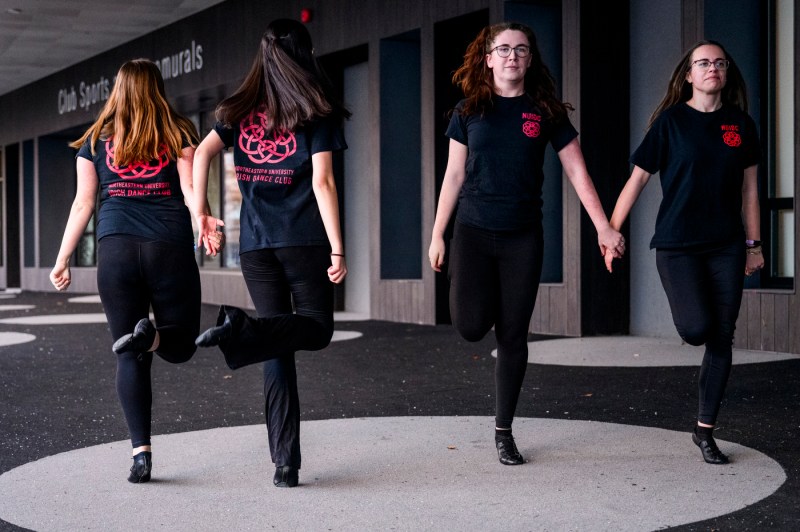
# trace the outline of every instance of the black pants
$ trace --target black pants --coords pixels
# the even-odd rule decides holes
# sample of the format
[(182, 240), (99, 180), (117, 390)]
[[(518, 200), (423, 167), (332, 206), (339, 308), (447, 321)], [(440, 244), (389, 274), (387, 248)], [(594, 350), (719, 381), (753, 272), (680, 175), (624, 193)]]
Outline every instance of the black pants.
[[(333, 333), (333, 285), (327, 277), (327, 269), (331, 264), (328, 247), (322, 246), (304, 246), (260, 250), (243, 253), (240, 258), (242, 272), (258, 315), (257, 319), (248, 319), (246, 337), (241, 337), (243, 352), (251, 351), (256, 344), (263, 353), (259, 360), (267, 359), (263, 368), (266, 423), (272, 460), (276, 466), (301, 467), (300, 436), (300, 412), (295, 361), (295, 350), (320, 350), (329, 344)], [(237, 335), (224, 348), (229, 351), (236, 351)]]
[(732, 365), (732, 348), (735, 326), (741, 305), (746, 257), (744, 242), (703, 249), (679, 250), (657, 250), (657, 268), (669, 302), (676, 329), (683, 340), (692, 345), (705, 345), (705, 352), (699, 376), (699, 398), (698, 421), (710, 425), (715, 424)]
[(501, 428), (510, 428), (528, 363), (527, 336), (538, 290), (542, 266), (542, 232), (536, 229), (510, 232), (493, 232), (456, 223), (451, 246), (449, 265), (450, 289), (450, 309), (453, 325), (466, 341), (480, 341), (494, 325), (498, 349), (495, 373), (496, 395), (496, 425)]
[[(148, 317), (151, 305), (160, 339), (157, 354), (169, 362), (180, 363), (189, 360), (196, 350), (194, 340), (199, 332), (200, 310), (200, 286), (199, 273), (191, 246), (179, 247), (172, 243), (125, 235), (103, 237), (99, 242), (97, 276), (98, 288), (113, 340), (132, 332), (138, 320)], [(150, 444), (152, 399), (150, 371), (153, 357), (152, 353), (125, 352), (117, 356), (116, 386), (134, 447)]]

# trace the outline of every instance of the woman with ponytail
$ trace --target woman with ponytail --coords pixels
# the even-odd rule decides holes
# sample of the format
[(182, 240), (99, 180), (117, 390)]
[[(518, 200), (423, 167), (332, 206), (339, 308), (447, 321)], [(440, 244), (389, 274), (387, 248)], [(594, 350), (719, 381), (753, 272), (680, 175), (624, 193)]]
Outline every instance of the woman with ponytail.
[[(242, 272), (258, 316), (252, 317), (236, 307), (222, 305), (216, 325), (196, 338), (197, 346), (219, 346), (230, 368), (263, 362), (266, 423), (272, 460), (276, 467), (273, 483), (280, 487), (296, 487), (301, 460), (299, 433), (300, 416), (295, 359), (296, 350), (319, 350), (329, 345), (333, 332), (333, 283), (341, 283), (347, 273), (339, 217), (337, 193), (333, 173), (333, 152), (347, 149), (341, 126), (350, 113), (332, 96), (329, 84), (314, 56), (311, 38), (304, 24), (283, 18), (272, 22), (264, 33), (251, 69), (236, 93), (221, 102), (216, 111), (218, 123), (198, 147), (194, 162), (195, 196), (200, 199), (206, 194), (210, 160), (225, 148), (233, 148), (237, 179), (242, 195), (240, 219), (240, 258)], [(200, 210), (195, 213), (200, 231), (198, 243), (214, 246), (215, 220)]]

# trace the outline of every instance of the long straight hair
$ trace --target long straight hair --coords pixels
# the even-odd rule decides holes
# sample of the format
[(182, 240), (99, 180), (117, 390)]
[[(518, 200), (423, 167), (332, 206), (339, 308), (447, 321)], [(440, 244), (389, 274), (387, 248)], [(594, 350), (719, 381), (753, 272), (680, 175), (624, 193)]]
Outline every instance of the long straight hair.
[(491, 106), (495, 90), (492, 71), (486, 63), (486, 55), (492, 52), (493, 43), (499, 34), (507, 30), (521, 31), (525, 34), (529, 42), (531, 63), (525, 74), (525, 92), (542, 111), (546, 118), (564, 118), (573, 106), (558, 99), (555, 81), (548, 68), (544, 65), (534, 32), (527, 25), (513, 22), (504, 22), (485, 27), (467, 47), (463, 63), (455, 72), (452, 78), (453, 83), (461, 88), (466, 98), (462, 113), (467, 115), (479, 113), (483, 114), (487, 108)]
[(691, 59), (695, 50), (703, 45), (711, 45), (719, 47), (729, 62), (726, 79), (726, 83), (722, 90), (721, 99), (723, 104), (732, 105), (737, 107), (746, 113), (748, 109), (746, 86), (740, 69), (730, 54), (719, 42), (711, 40), (701, 40), (689, 49), (676, 66), (671, 76), (665, 96), (659, 104), (650, 118), (647, 126), (648, 130), (662, 112), (675, 105), (690, 100), (693, 93), (692, 84), (686, 80), (686, 75), (692, 67)]
[(165, 147), (170, 160), (176, 160), (180, 157), (184, 142), (188, 141), (193, 147), (200, 141), (194, 124), (174, 110), (167, 100), (162, 76), (157, 66), (147, 59), (136, 59), (124, 63), (119, 70), (113, 89), (98, 118), (79, 139), (70, 144), (74, 148), (79, 148), (90, 138), (92, 154), (95, 154), (95, 144), (99, 138), (113, 138), (114, 148), (114, 165), (121, 167), (137, 162), (159, 159)]
[(314, 55), (310, 34), (304, 24), (290, 19), (279, 19), (270, 23), (262, 38), (251, 68), (240, 87), (229, 97), (223, 100), (216, 109), (216, 119), (229, 126), (236, 124), (255, 109), (264, 110), (269, 119), (269, 130), (293, 131), (299, 126), (315, 118), (330, 115), (340, 119), (349, 118), (350, 113), (332, 94), (330, 84)]

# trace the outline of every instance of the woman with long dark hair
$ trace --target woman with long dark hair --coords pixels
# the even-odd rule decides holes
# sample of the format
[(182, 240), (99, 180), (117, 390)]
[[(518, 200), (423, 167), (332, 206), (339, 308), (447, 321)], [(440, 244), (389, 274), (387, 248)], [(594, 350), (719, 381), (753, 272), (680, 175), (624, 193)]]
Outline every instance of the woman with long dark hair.
[(494, 325), (498, 348), (495, 373), (496, 393), (496, 419), (495, 442), (501, 464), (516, 465), (524, 463), (510, 431), (528, 361), (527, 336), (540, 280), (543, 253), (542, 206), (543, 158), (548, 142), (556, 150), (565, 172), (597, 229), (600, 249), (624, 250), (624, 238), (609, 225), (584, 161), (575, 130), (568, 118), (570, 107), (557, 97), (555, 82), (542, 61), (532, 29), (518, 23), (503, 23), (485, 27), (468, 47), (461, 67), (455, 73), (452, 80), (463, 89), (465, 97), (456, 107), (446, 133), (450, 140), (448, 163), (444, 177), (429, 252), (431, 267), (440, 272), (445, 260), (444, 232), (454, 211), (458, 207), (449, 259), (450, 307), (453, 325), (467, 341), (480, 341)]
[[(199, 145), (194, 164), (195, 192), (199, 199), (206, 194), (209, 161), (223, 149), (232, 147), (242, 202), (240, 220), (240, 256), (242, 273), (259, 317), (253, 318), (234, 306), (221, 306), (217, 325), (197, 337), (197, 346), (219, 345), (231, 369), (263, 361), (266, 423), (272, 460), (276, 467), (273, 483), (280, 487), (296, 487), (301, 461), (299, 433), (300, 415), (294, 351), (322, 349), (328, 345), (333, 333), (333, 283), (341, 283), (347, 273), (340, 227), (337, 193), (333, 175), (332, 152), (347, 148), (341, 126), (350, 113), (332, 96), (329, 84), (315, 58), (311, 38), (305, 26), (291, 19), (274, 20), (265, 31), (252, 66), (240, 88), (217, 107), (218, 124)], [(214, 223), (202, 212), (197, 213), (201, 241), (214, 233)]]
[[(744, 278), (761, 269), (764, 263), (761, 247), (757, 178), (760, 149), (755, 124), (748, 115), (745, 83), (735, 61), (719, 42), (703, 41), (693, 46), (678, 63), (671, 77), (666, 94), (651, 117), (645, 138), (632, 156), (633, 171), (618, 199), (611, 221), (613, 228), (620, 228), (652, 174), (658, 171), (663, 195), (650, 248), (656, 248), (656, 264), (679, 335), (690, 345), (706, 345), (699, 376), (699, 409), (692, 437), (707, 464), (726, 464), (729, 458), (720, 451), (713, 437), (713, 431), (731, 369), (733, 336), (742, 298)], [(606, 265), (611, 272), (613, 259), (621, 256), (615, 250), (607, 250)]]
[[(200, 281), (194, 255), (191, 216), (183, 200), (200, 202), (194, 209), (209, 214), (206, 196), (192, 193), (192, 160), (198, 138), (194, 124), (175, 111), (166, 99), (163, 80), (156, 65), (144, 58), (122, 64), (109, 98), (95, 123), (71, 146), (77, 149), (77, 189), (55, 266), (50, 273), (50, 280), (58, 291), (66, 290), (71, 283), (70, 260), (94, 212), (99, 189), (100, 202), (96, 224), (98, 242), (97, 263), (97, 284), (114, 342), (112, 349), (117, 355), (116, 387), (132, 440), (134, 461), (128, 480), (133, 483), (148, 482), (151, 475), (151, 368), (154, 352), (170, 363), (181, 363), (190, 359), (196, 350), (194, 339), (199, 330), (200, 308)], [(217, 243), (220, 234), (213, 230), (206, 239)], [(207, 215), (206, 223), (211, 227), (218, 221)], [(151, 305), (155, 319), (155, 325), (148, 319)]]

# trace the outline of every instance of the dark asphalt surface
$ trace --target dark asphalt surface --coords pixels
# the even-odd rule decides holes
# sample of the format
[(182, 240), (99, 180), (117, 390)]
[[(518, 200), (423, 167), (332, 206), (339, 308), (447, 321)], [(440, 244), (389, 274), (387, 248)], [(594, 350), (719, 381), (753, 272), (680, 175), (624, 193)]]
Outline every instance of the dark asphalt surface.
[[(493, 335), (474, 345), (461, 340), (449, 325), (427, 326), (368, 321), (364, 322), (337, 322), (336, 329), (363, 332), (363, 338), (333, 343), (321, 353), (298, 352), (297, 361), (303, 420), (389, 416), (494, 415)], [(128, 438), (114, 386), (115, 361), (106, 324), (70, 325), (15, 325), (0, 323), (0, 331), (26, 332), (38, 336), (34, 342), (0, 348), (0, 474), (28, 462), (65, 451)], [(796, 360), (734, 366), (718, 425), (718, 437), (756, 449), (777, 461), (786, 470), (787, 482), (771, 496), (751, 506), (725, 516), (675, 528), (681, 530), (800, 530), (800, 363)], [(517, 412), (518, 416), (611, 422), (686, 431), (688, 439), (697, 403), (697, 367), (611, 368), (529, 365)], [(201, 349), (189, 363), (174, 366), (157, 358), (153, 367), (154, 412), (153, 434), (167, 434), (264, 422), (261, 372), (258, 366), (229, 371), (217, 349)], [(0, 319), (30, 315), (102, 312), (100, 304), (67, 303), (67, 299), (81, 294), (24, 292), (13, 299), (0, 300), (0, 304), (35, 304), (35, 310), (1, 312)], [(202, 327), (212, 326), (218, 310), (215, 306), (203, 305)], [(0, 530), (21, 530), (1, 520)], [(120, 483), (128, 471), (120, 470)]]

